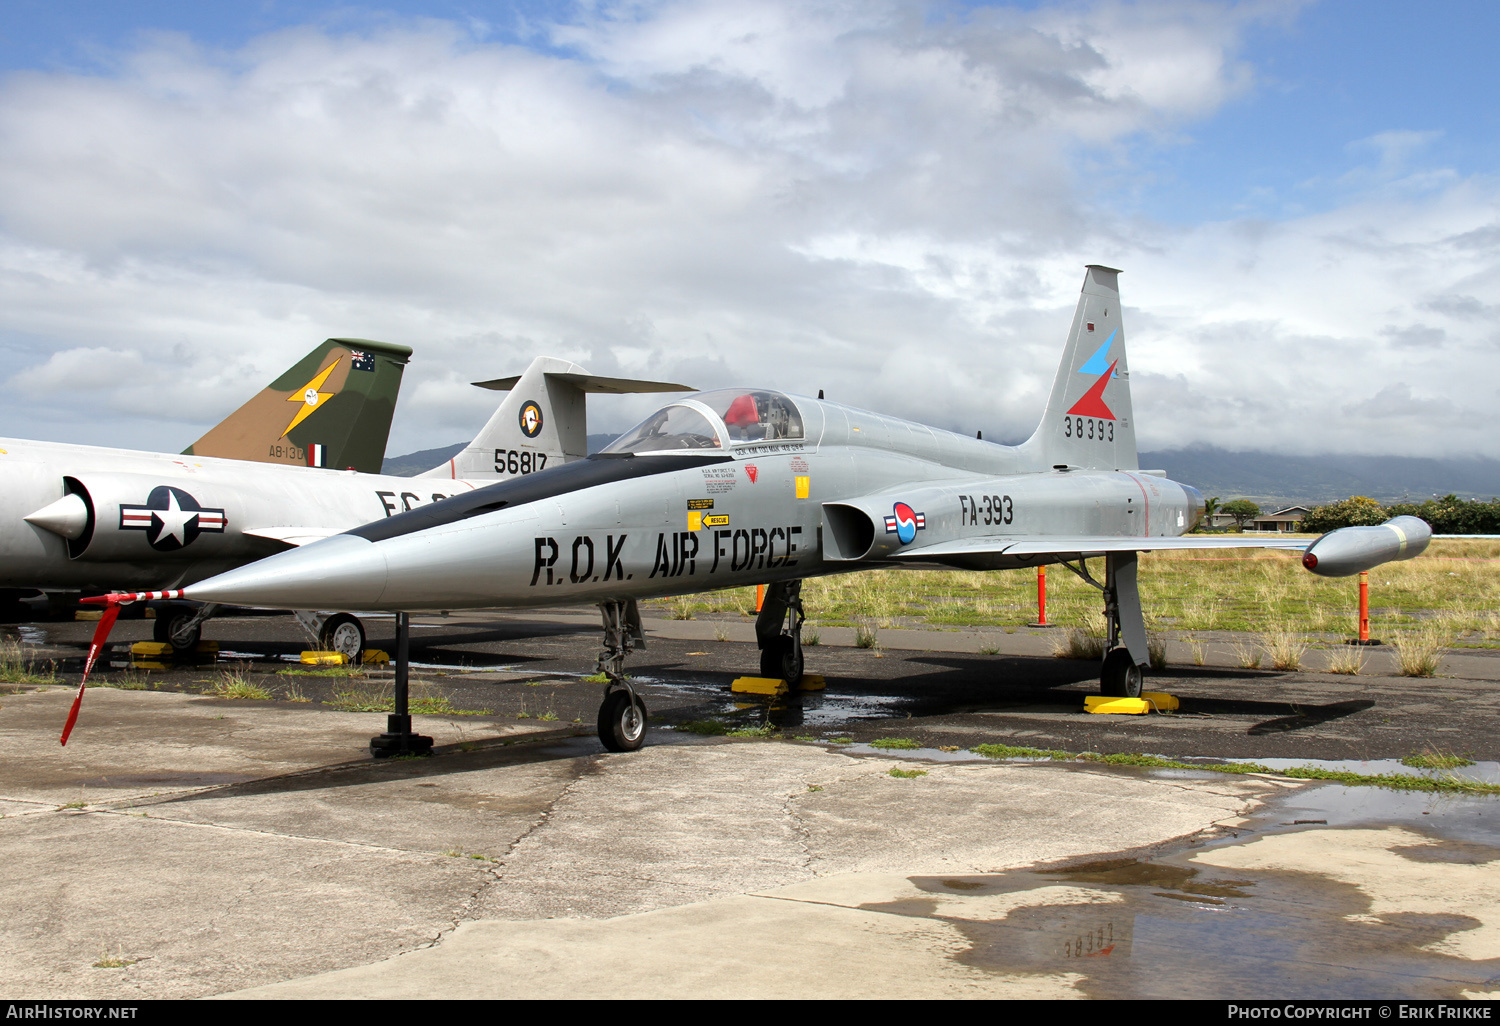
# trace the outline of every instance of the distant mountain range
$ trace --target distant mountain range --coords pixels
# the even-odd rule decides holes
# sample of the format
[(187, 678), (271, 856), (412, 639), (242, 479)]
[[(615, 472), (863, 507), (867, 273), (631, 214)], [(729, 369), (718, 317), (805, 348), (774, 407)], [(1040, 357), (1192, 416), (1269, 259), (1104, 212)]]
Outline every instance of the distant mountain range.
[[(1293, 504), (1316, 505), (1361, 494), (1383, 501), (1401, 499), (1422, 500), (1451, 493), (1466, 498), (1500, 497), (1500, 460), (1482, 458), (1444, 459), (1343, 455), (1321, 456), (1290, 456), (1261, 452), (1236, 452), (1208, 447), (1140, 453), (1141, 467), (1166, 471), (1168, 478), (1198, 487), (1207, 497), (1249, 498), (1266, 508)], [(384, 473), (410, 477), (445, 462), (465, 447), (463, 443), (385, 459)], [(613, 434), (588, 435), (588, 449), (595, 452), (613, 440)]]

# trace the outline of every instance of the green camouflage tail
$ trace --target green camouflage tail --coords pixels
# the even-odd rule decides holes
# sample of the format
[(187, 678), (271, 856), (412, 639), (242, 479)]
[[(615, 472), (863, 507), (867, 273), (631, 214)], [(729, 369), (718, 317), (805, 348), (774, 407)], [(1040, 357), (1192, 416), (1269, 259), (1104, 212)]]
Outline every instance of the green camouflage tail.
[(408, 347), (369, 340), (336, 338), (327, 340), (185, 450), (184, 454), (271, 463), (327, 467), (379, 474), (403, 372), (412, 350)]

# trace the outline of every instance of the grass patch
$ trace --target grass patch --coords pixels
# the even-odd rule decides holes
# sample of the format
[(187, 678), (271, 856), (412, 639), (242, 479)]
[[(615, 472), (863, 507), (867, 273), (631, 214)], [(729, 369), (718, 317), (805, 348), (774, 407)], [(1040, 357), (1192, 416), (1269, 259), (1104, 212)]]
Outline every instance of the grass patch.
[(485, 861), (487, 862), (496, 861), (488, 855), (468, 852), (462, 849), (456, 848), (452, 848), (441, 853), (445, 856), (455, 858), (464, 858), (477, 861)]
[(1091, 624), (1083, 627), (1074, 627), (1054, 643), (1053, 654), (1055, 658), (1087, 660), (1097, 661), (1102, 659), (1107, 639), (1102, 631)]
[(1298, 634), (1286, 630), (1276, 630), (1263, 633), (1262, 638), (1264, 648), (1273, 669), (1281, 671), (1295, 671), (1300, 669), (1303, 657), (1307, 649), (1307, 645)]
[(861, 622), (855, 626), (855, 644), (857, 648), (866, 649), (878, 649), (878, 629), (873, 623)]
[(1190, 763), (1133, 753), (1109, 755), (1023, 748), (1001, 745), (979, 745), (970, 750), (989, 758), (1027, 758), (1039, 760), (1078, 761), (1109, 765), (1198, 770), (1234, 774), (1262, 774), (1295, 779), (1324, 780), (1354, 786), (1375, 786), (1393, 790), (1474, 794), (1500, 794), (1500, 785), (1449, 777), (1443, 778), (1404, 774), (1359, 774), (1307, 766), (1277, 770), (1255, 763)]
[(1455, 755), (1428, 752), (1405, 757), (1400, 760), (1402, 764), (1412, 768), (1429, 769), (1454, 769), (1475, 764), (1474, 760)]
[(47, 672), (38, 671), (19, 642), (9, 638), (0, 638), (0, 683), (11, 684), (57, 684), (62, 682), (55, 672), (55, 667), (49, 663)]
[(92, 968), (107, 969), (124, 968), (137, 963), (140, 959), (128, 959), (124, 957), (122, 949), (116, 956), (110, 956), (106, 950), (102, 951), (100, 959), (92, 964)]
[(225, 670), (220, 672), (214, 680), (199, 681), (210, 686), (200, 693), (210, 696), (231, 699), (270, 700), (272, 696), (267, 689), (251, 681), (244, 666), (234, 670)]
[(900, 779), (913, 779), (927, 775), (928, 771), (903, 769), (898, 767), (891, 767), (888, 771), (889, 776)]
[[(368, 687), (337, 691), (326, 704), (340, 711), (357, 712), (393, 713), (395, 709), (395, 700), (392, 686), (373, 685)], [(408, 710), (410, 714), (471, 716), (491, 714), (491, 710), (456, 709), (448, 698), (416, 695), (408, 695)]]
[(311, 669), (289, 668), (276, 670), (278, 676), (295, 676), (342, 678), (356, 678), (363, 677), (365, 672), (362, 668), (349, 666), (332, 666)]
[(1326, 670), (1330, 673), (1344, 675), (1358, 675), (1363, 668), (1365, 657), (1365, 652), (1362, 646), (1344, 645), (1332, 650), (1328, 653)]
[(1262, 649), (1256, 645), (1244, 642), (1237, 642), (1233, 645), (1236, 664), (1242, 669), (1256, 669), (1260, 667), (1263, 655)]
[(1148, 640), (1148, 661), (1151, 668), (1155, 670), (1165, 669), (1167, 665), (1166, 652), (1166, 639), (1157, 635), (1149, 635)]
[[(1140, 594), (1157, 630), (1179, 632), (1225, 631), (1259, 635), (1270, 623), (1301, 634), (1345, 634), (1355, 627), (1357, 589), (1352, 579), (1317, 577), (1306, 572), (1294, 552), (1233, 550), (1182, 550), (1141, 554), (1139, 561)], [(804, 581), (803, 600), (822, 626), (893, 623), (1023, 630), (1036, 616), (1035, 574), (1031, 571), (976, 573), (966, 571), (879, 569)], [(1453, 645), (1500, 644), (1500, 617), (1487, 597), (1500, 593), (1500, 540), (1435, 539), (1420, 558), (1383, 565), (1371, 573), (1372, 629), (1381, 637), (1439, 618), (1454, 635)], [(1062, 628), (1089, 629), (1101, 619), (1099, 592), (1071, 574), (1059, 573), (1048, 580), (1048, 618)], [(642, 604), (659, 616), (669, 616), (671, 603), (685, 603), (694, 614), (738, 614), (753, 605), (754, 588), (738, 588), (670, 600), (652, 600)]]
[(767, 726), (759, 727), (746, 727), (729, 730), (726, 736), (740, 738), (758, 738), (763, 739), (777, 736), (778, 732), (775, 728)]
[(1397, 634), (1391, 643), (1396, 653), (1399, 671), (1404, 676), (1424, 678), (1434, 676), (1441, 660), (1442, 650), (1450, 639), (1437, 629), (1429, 628), (1421, 631)]
[(914, 750), (922, 747), (920, 743), (912, 739), (900, 738), (882, 738), (871, 742), (871, 747), (890, 750)]
[(585, 683), (592, 683), (601, 684), (609, 682), (609, 676), (605, 673), (601, 671), (593, 674), (584, 676), (578, 679)]

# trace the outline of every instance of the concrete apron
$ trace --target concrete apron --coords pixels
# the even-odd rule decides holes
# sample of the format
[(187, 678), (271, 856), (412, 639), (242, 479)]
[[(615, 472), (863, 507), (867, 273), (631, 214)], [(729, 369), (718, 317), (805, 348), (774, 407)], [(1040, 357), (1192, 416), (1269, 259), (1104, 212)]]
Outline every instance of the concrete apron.
[[(662, 731), (642, 753), (605, 756), (594, 739), (540, 734), (519, 745), (512, 725), (418, 716), (418, 728), (438, 739), (438, 758), (375, 764), (355, 756), (382, 717), (101, 687), (86, 699), (86, 728), (63, 750), (55, 738), (72, 695), (62, 690), (4, 697), (0, 733), (8, 754), (0, 774), (0, 902), (0, 961), (8, 997), (551, 997), (1293, 996), (1304, 991), (1334, 996), (1395, 986), (1406, 996), (1478, 996), (1500, 959), (1496, 850), (1409, 827), (1261, 832), (1253, 811), (1269, 796), (1306, 790), (1282, 780), (982, 763), (900, 764), (927, 774), (910, 780), (889, 776), (892, 763), (803, 744), (690, 739)], [(1241, 914), (1227, 940), (1211, 926)], [(1221, 838), (1228, 844), (1192, 849), (1189, 839)]]

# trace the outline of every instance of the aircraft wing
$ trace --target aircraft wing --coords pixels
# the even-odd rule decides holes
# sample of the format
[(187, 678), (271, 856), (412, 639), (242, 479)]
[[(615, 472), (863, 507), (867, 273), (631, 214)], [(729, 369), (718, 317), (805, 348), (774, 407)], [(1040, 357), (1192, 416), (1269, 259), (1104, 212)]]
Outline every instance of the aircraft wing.
[(347, 529), (338, 527), (301, 527), (293, 526), (250, 529), (245, 529), (241, 533), (245, 535), (277, 541), (292, 547), (297, 547), (342, 533)]
[(1268, 548), (1298, 551), (1305, 551), (1315, 539), (1257, 538), (1248, 538), (1242, 535), (1230, 536), (1127, 537), (1117, 536), (1024, 536), (984, 536), (952, 540), (924, 546), (909, 547), (893, 554), (893, 558), (910, 561), (938, 561), (955, 558), (990, 555), (1100, 554), (1110, 552), (1239, 548)]

